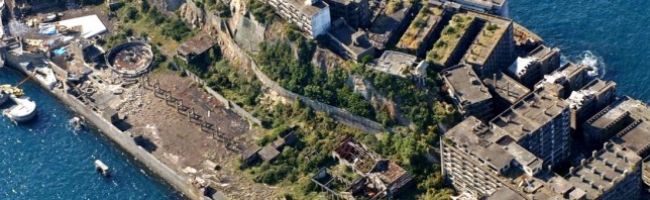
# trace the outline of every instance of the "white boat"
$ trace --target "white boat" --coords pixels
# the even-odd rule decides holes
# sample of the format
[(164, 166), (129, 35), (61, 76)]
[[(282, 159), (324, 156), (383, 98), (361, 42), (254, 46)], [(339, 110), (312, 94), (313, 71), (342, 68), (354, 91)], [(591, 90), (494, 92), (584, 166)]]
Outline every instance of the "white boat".
[(16, 105), (9, 108), (3, 112), (4, 115), (8, 117), (15, 122), (19, 123), (24, 122), (26, 122), (32, 119), (33, 119), (36, 114), (36, 103), (32, 101), (27, 98), (21, 98), (13, 97), (12, 95), (11, 99), (16, 103)]
[(99, 161), (98, 159), (94, 161), (95, 167), (97, 172), (101, 174), (106, 177), (109, 177), (110, 175), (109, 167), (104, 163), (100, 160)]

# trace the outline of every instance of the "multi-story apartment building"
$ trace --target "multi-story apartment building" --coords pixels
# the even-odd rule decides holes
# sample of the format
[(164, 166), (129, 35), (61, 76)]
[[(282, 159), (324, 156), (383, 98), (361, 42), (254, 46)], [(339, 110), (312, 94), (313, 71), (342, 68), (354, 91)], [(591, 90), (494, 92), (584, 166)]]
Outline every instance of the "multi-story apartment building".
[(492, 116), (492, 96), (487, 87), (485, 87), (478, 76), (474, 72), (471, 66), (462, 64), (449, 68), (442, 72), (442, 77), (444, 81), (447, 91), (452, 98), (462, 114), (469, 116), (473, 116), (485, 120)]
[(519, 57), (508, 67), (507, 72), (524, 85), (530, 87), (534, 86), (537, 82), (541, 80), (545, 74), (548, 74), (554, 71), (560, 67), (560, 50), (557, 48), (550, 48), (546, 46), (542, 45), (532, 50), (528, 55), (523, 57)]
[(502, 16), (508, 16), (508, 0), (433, 0), (445, 3), (449, 2), (451, 3), (455, 3), (459, 4), (461, 8), (462, 8), (479, 12), (489, 13)]
[(571, 110), (572, 116), (571, 126), (573, 130), (579, 129), (586, 120), (610, 104), (615, 100), (616, 83), (612, 81), (606, 81), (599, 79), (595, 79), (589, 83), (580, 90), (572, 92), (570, 96), (566, 100), (569, 104)]
[(306, 0), (302, 2), (298, 0), (264, 0), (272, 7), (275, 9), (277, 14), (297, 26), (311, 37), (314, 38), (326, 34), (331, 25), (331, 19), (329, 5), (320, 0)]
[(555, 71), (548, 75), (544, 75), (544, 77), (539, 83), (535, 84), (535, 88), (543, 88), (546, 90), (551, 92), (561, 98), (566, 98), (574, 91), (581, 89), (585, 85), (591, 81), (593, 77), (589, 75), (589, 68), (584, 65), (576, 65), (572, 63), (567, 63), (558, 70)]
[(398, 49), (415, 55), (419, 57), (424, 57), (428, 49), (433, 45), (433, 41), (437, 40), (440, 36), (445, 20), (448, 20), (447, 12), (443, 7), (435, 5), (427, 5), (418, 12), (414, 19), (398, 42), (396, 46)]
[(618, 134), (624, 131), (630, 131), (631, 129), (636, 128), (642, 123), (646, 123), (650, 122), (650, 109), (644, 102), (627, 97), (623, 97), (611, 105), (605, 108), (586, 121), (583, 128), (584, 138), (591, 143), (599, 143), (605, 141)]
[(483, 23), (483, 27), (476, 37), (464, 56), (462, 60), (473, 66), (477, 74), (482, 77), (487, 77), (500, 72), (515, 60), (515, 44), (513, 36), (513, 24), (511, 20), (491, 15), (481, 13), (467, 12), (472, 15), (473, 15)]
[(570, 199), (597, 199), (618, 200), (639, 199), (641, 192), (641, 164), (642, 158), (633, 151), (619, 144), (608, 142), (604, 144), (602, 149), (593, 151), (590, 158), (581, 160), (580, 166), (570, 168), (569, 173), (565, 178), (574, 189), (569, 195)]
[(370, 24), (371, 16), (369, 5), (369, 0), (324, 0), (330, 7), (331, 16), (334, 20), (342, 18), (351, 26), (355, 28), (359, 28), (366, 27)]
[[(627, 141), (622, 142), (615, 140), (605, 143), (602, 149), (593, 151), (588, 159), (581, 160), (580, 164), (569, 169), (569, 173), (563, 177), (553, 173), (542, 166), (543, 161), (519, 145), (508, 135), (503, 135), (474, 117), (469, 117), (445, 133), (441, 143), (441, 157), (443, 174), (466, 199), (507, 200), (542, 199), (637, 199), (640, 195), (641, 177), (641, 157)], [(648, 146), (646, 141), (643, 145)]]
[(495, 105), (496, 103), (495, 109), (502, 111), (508, 108), (513, 104), (517, 102), (530, 92), (530, 89), (522, 85), (518, 82), (504, 73), (500, 72), (484, 78), (483, 82), (490, 90), (495, 97)]
[(442, 69), (453, 66), (459, 63), (472, 43), (473, 39), (478, 35), (482, 27), (482, 21), (476, 18), (476, 15), (467, 13), (457, 13), (453, 15), (443, 30), (438, 40), (434, 43), (432, 48), (427, 52), (426, 59), (439, 69)]
[(493, 131), (508, 135), (517, 143), (540, 158), (545, 161), (545, 165), (554, 167), (558, 164), (566, 160), (570, 154), (570, 111), (567, 103), (543, 90), (535, 90), (491, 121)]

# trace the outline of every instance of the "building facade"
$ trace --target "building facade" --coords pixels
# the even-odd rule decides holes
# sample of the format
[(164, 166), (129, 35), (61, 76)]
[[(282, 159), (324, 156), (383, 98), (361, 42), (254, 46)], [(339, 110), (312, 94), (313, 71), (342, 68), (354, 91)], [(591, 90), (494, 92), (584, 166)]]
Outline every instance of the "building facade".
[(546, 162), (544, 166), (550, 166), (554, 167), (563, 162), (570, 156), (570, 146), (571, 142), (570, 133), (570, 111), (568, 105), (562, 100), (554, 96), (543, 90), (535, 90), (491, 121), (494, 130), (510, 136), (520, 145)]
[(545, 74), (549, 74), (554, 71), (560, 67), (560, 50), (557, 48), (552, 48), (542, 45), (532, 50), (528, 55), (523, 57), (519, 57), (508, 67), (508, 71), (512, 77), (518, 80), (524, 85), (530, 87), (534, 86), (537, 82), (541, 80)]
[(362, 28), (367, 27), (370, 23), (371, 15), (369, 5), (369, 0), (326, 0), (326, 2), (330, 7), (331, 16), (334, 20), (342, 18), (351, 26), (355, 28)]
[(303, 3), (298, 0), (266, 0), (267, 3), (276, 10), (276, 13), (288, 21), (295, 25), (308, 34), (311, 38), (315, 38), (319, 36), (327, 33), (331, 25), (330, 9), (328, 4), (320, 0), (305, 0)]
[(484, 86), (479, 77), (474, 72), (471, 66), (462, 64), (457, 66), (449, 68), (442, 72), (442, 77), (445, 83), (445, 87), (447, 91), (452, 98), (457, 107), (461, 113), (466, 116), (474, 116), (480, 119), (486, 120), (492, 116), (493, 103), (492, 96), (486, 86)]

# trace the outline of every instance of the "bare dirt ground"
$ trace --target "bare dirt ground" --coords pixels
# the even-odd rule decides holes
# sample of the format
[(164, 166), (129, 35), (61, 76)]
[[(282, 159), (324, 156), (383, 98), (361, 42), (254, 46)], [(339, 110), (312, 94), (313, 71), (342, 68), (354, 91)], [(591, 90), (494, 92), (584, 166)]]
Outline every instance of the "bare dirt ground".
[[(202, 131), (200, 126), (190, 121), (188, 116), (178, 113), (175, 107), (170, 106), (162, 99), (155, 96), (153, 91), (138, 87), (125, 91), (125, 103), (121, 105), (120, 113), (128, 115), (126, 121), (131, 127), (127, 130), (135, 137), (142, 136), (148, 149), (163, 162), (178, 172), (183, 173), (191, 177), (199, 177), (232, 199), (270, 199), (276, 194), (275, 189), (262, 184), (255, 183), (238, 170), (240, 154), (237, 150), (243, 150), (254, 142), (253, 137), (256, 131), (250, 129), (247, 121), (226, 108), (218, 101), (198, 87), (188, 78), (184, 78), (172, 72), (163, 70), (150, 75), (150, 83), (159, 82), (162, 89), (171, 90), (173, 95), (182, 100), (186, 106), (193, 108), (209, 122), (215, 124), (216, 133)], [(206, 117), (210, 109), (210, 118)], [(129, 101), (130, 96), (133, 100)]]

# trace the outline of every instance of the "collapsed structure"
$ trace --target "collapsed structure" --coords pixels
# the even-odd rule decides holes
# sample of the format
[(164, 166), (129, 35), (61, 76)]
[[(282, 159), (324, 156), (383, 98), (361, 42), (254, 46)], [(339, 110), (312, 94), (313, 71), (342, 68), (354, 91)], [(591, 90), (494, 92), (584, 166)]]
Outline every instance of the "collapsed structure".
[(154, 58), (153, 51), (149, 45), (141, 42), (136, 42), (134, 41), (121, 44), (115, 47), (108, 53), (107, 58), (107, 63), (113, 72), (119, 74), (119, 76), (129, 78), (136, 78), (148, 72), (150, 68)]
[[(374, 152), (370, 151), (367, 147), (351, 138), (346, 138), (332, 151), (332, 156), (337, 159), (339, 163), (347, 167), (351, 168), (353, 172), (359, 175), (358, 178), (349, 182), (329, 172), (325, 169), (321, 169), (312, 179), (313, 182), (329, 193), (335, 198), (340, 199), (371, 199), (392, 198), (397, 194), (405, 187), (410, 184), (413, 178), (408, 172), (394, 162), (389, 160), (384, 159)], [(342, 184), (343, 191), (335, 191), (334, 184)], [(338, 181), (343, 183), (334, 183)], [(341, 188), (341, 185), (336, 186)]]

